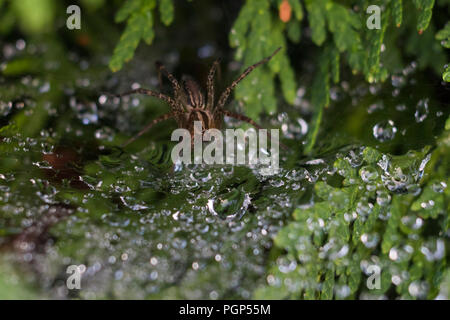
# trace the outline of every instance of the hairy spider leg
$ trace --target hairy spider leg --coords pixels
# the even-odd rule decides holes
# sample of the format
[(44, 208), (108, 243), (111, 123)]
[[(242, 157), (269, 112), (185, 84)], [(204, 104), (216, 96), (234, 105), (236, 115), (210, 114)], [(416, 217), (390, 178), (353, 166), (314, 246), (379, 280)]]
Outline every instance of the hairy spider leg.
[(217, 69), (220, 64), (220, 59), (217, 59), (213, 64), (210, 69), (208, 74), (207, 83), (207, 104), (206, 108), (209, 110), (212, 110), (214, 105), (214, 80), (215, 74)]
[(186, 98), (183, 90), (178, 81), (166, 68), (161, 62), (155, 62), (157, 69), (167, 77), (171, 83), (174, 91), (174, 96), (177, 103), (177, 105), (180, 111), (184, 110), (183, 106), (186, 105)]
[[(238, 120), (246, 122), (258, 129), (263, 129), (261, 126), (252, 119), (244, 115), (237, 113), (231, 112), (227, 110), (224, 110), (222, 111), (224, 115)], [(283, 149), (287, 150), (288, 148), (287, 146), (282, 143), (279, 143), (279, 144)], [(269, 137), (269, 139), (271, 139), (271, 135), (269, 130), (267, 130), (267, 133)]]
[(139, 89), (136, 89), (119, 94), (107, 94), (117, 97), (122, 98), (122, 97), (134, 94), (141, 94), (151, 96), (159, 99), (164, 101), (164, 102), (168, 103), (171, 108), (171, 112), (172, 110), (174, 112), (178, 110), (176, 101), (170, 97), (162, 93), (156, 92), (152, 90), (141, 88), (137, 88)]
[(120, 146), (123, 148), (130, 144), (147, 132), (155, 125), (160, 122), (168, 120), (176, 116), (176, 112), (169, 112), (171, 113), (164, 114), (161, 116), (153, 120), (134, 136), (128, 140), (123, 144)]
[(251, 66), (250, 66), (228, 87), (225, 90), (222, 94), (218, 102), (216, 110), (220, 111), (221, 110), (223, 109), (226, 102), (233, 89), (237, 86), (239, 82), (243, 80), (246, 77), (256, 68), (261, 65), (266, 63), (271, 60), (273, 56), (277, 54), (281, 49), (281, 47), (279, 47), (269, 56), (256, 63)]

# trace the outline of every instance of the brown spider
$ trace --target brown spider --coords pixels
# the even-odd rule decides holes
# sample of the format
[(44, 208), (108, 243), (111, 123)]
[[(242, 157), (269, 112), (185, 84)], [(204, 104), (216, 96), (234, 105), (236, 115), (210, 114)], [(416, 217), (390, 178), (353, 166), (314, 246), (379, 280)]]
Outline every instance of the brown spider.
[(157, 123), (173, 118), (175, 119), (179, 127), (189, 130), (193, 138), (194, 130), (194, 121), (200, 121), (202, 124), (202, 131), (214, 128), (220, 129), (225, 115), (249, 123), (258, 129), (262, 128), (257, 123), (250, 118), (242, 114), (234, 113), (224, 109), (225, 104), (233, 89), (248, 75), (257, 67), (267, 62), (276, 54), (280, 51), (281, 46), (269, 56), (247, 68), (222, 94), (216, 105), (214, 99), (214, 78), (216, 70), (219, 64), (219, 60), (215, 61), (210, 69), (207, 80), (207, 102), (196, 81), (188, 77), (182, 81), (181, 85), (173, 75), (167, 71), (163, 64), (157, 63), (157, 67), (161, 73), (165, 74), (173, 86), (174, 94), (173, 98), (162, 93), (146, 89), (140, 88), (123, 93), (115, 96), (121, 97), (133, 94), (142, 94), (152, 96), (162, 100), (169, 104), (171, 111), (155, 119), (146, 126), (138, 133), (122, 145), (122, 148), (133, 142), (148, 131)]

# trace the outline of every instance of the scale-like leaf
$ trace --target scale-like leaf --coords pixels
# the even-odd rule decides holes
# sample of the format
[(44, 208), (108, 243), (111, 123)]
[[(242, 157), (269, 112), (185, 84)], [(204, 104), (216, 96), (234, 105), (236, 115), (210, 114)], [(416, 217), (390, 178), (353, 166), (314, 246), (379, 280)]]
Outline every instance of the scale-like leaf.
[(167, 26), (171, 24), (173, 20), (174, 16), (174, 6), (172, 0), (160, 0), (159, 7), (160, 14), (161, 18), (161, 21)]
[(392, 3), (392, 13), (395, 25), (398, 27), (400, 27), (402, 23), (403, 17), (403, 5), (402, 1), (404, 0), (392, 0), (391, 5)]
[[(115, 18), (116, 22), (127, 21), (127, 25), (114, 51), (109, 64), (110, 69), (115, 72), (121, 69), (124, 63), (130, 60), (134, 56), (134, 52), (142, 39), (149, 45), (153, 42), (154, 36), (153, 23), (153, 10), (156, 5), (156, 0), (127, 0), (118, 12)], [(172, 0), (161, 0), (159, 8), (161, 13), (161, 20), (167, 25), (171, 23), (173, 19), (173, 5)]]
[(145, 15), (139, 12), (133, 14), (129, 20), (126, 28), (124, 32), (121, 37), (119, 42), (115, 49), (109, 65), (112, 71), (116, 71), (120, 70), (125, 62), (129, 61), (133, 57), (135, 49), (136, 49), (141, 39), (144, 35), (147, 20)]
[(329, 1), (327, 0), (306, 0), (306, 7), (308, 12), (309, 26), (310, 24), (312, 34), (311, 35), (313, 42), (318, 45), (322, 45), (326, 39), (326, 17), (325, 15), (326, 11), (326, 7)]

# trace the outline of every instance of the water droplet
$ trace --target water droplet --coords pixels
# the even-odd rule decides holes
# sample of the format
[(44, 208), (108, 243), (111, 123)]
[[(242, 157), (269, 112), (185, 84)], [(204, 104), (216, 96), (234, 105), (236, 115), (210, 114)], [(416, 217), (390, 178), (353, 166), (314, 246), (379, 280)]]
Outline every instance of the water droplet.
[(0, 101), (0, 116), (7, 116), (11, 110), (13, 105), (12, 102), (6, 102)]
[(334, 290), (335, 290), (336, 296), (342, 299), (343, 299), (349, 296), (351, 292), (351, 290), (349, 286), (345, 285), (337, 285)]
[(429, 112), (429, 105), (428, 107), (429, 99), (427, 98), (419, 101), (416, 107), (416, 110), (414, 115), (417, 123), (423, 122), (427, 117)]
[(417, 230), (421, 228), (423, 224), (423, 220), (419, 217), (411, 216), (405, 216), (401, 218), (401, 220), (402, 224), (412, 230)]
[(406, 110), (407, 109), (405, 104), (400, 104), (396, 106), (396, 110), (401, 112)]
[(95, 131), (95, 135), (96, 139), (110, 141), (112, 141), (114, 137), (114, 132), (111, 128), (107, 127), (104, 127)]
[(21, 51), (25, 49), (26, 45), (26, 42), (22, 39), (20, 39), (16, 41), (16, 46), (17, 50)]
[(429, 286), (427, 282), (423, 281), (417, 281), (413, 281), (410, 285), (409, 284), (408, 291), (411, 295), (412, 296), (416, 298), (422, 298), (420, 299), (426, 298), (428, 292)]
[(49, 91), (50, 89), (50, 84), (49, 82), (45, 82), (39, 89), (40, 94), (41, 93), (45, 93)]
[(389, 141), (393, 139), (394, 139), (397, 129), (394, 124), (395, 123), (391, 120), (386, 120), (388, 121), (383, 121), (376, 124), (373, 128), (373, 135), (378, 141), (382, 142)]
[(425, 256), (426, 257), (428, 261), (434, 261), (439, 260), (443, 258), (445, 254), (445, 246), (443, 240), (439, 239), (435, 240), (436, 239), (432, 239), (423, 244), (420, 250)]
[(387, 206), (390, 202), (391, 201), (391, 197), (389, 193), (385, 190), (381, 190), (377, 191), (377, 196), (376, 200), (379, 205), (382, 206)]
[(364, 234), (361, 236), (361, 240), (366, 247), (369, 248), (375, 248), (379, 241), (379, 235), (376, 233), (372, 233), (374, 234)]
[(406, 82), (404, 77), (402, 76), (396, 75), (392, 75), (391, 78), (391, 82), (394, 87), (402, 87), (405, 83)]
[(382, 102), (380, 102), (372, 104), (368, 107), (367, 112), (370, 114), (374, 113), (376, 111), (383, 110), (384, 108), (384, 106)]
[(248, 194), (244, 193), (237, 189), (234, 189), (229, 192), (218, 196), (212, 199), (208, 200), (208, 205), (209, 212), (222, 218), (232, 219), (233, 218), (241, 218), (246, 211), (248, 206), (251, 202)]
[(426, 210), (429, 210), (433, 208), (435, 204), (436, 203), (432, 200), (429, 200), (421, 203), (421, 207)]
[(438, 193), (441, 193), (446, 189), (447, 185), (444, 181), (441, 182), (437, 181), (439, 182), (434, 182), (432, 185), (433, 192), (434, 191)]
[(291, 272), (295, 270), (297, 266), (297, 262), (294, 260), (289, 259), (285, 257), (281, 257), (277, 259), (277, 261), (278, 269), (283, 273), (287, 273)]
[(360, 175), (362, 180), (367, 183), (374, 182), (378, 177), (378, 172), (375, 167), (370, 166), (366, 166), (362, 168), (361, 168), (359, 172)]

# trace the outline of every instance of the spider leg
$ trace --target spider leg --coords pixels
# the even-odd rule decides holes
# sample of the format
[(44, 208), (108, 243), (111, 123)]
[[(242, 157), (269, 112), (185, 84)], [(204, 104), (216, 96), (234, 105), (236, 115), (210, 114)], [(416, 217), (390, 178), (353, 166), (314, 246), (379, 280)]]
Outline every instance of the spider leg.
[(180, 84), (176, 78), (169, 72), (168, 72), (166, 68), (162, 63), (157, 61), (155, 64), (159, 72), (163, 74), (168, 78), (172, 85), (174, 92), (175, 100), (177, 104), (179, 110), (182, 111), (183, 109), (183, 105), (186, 105), (186, 97), (182, 88)]
[(168, 72), (166, 68), (162, 63), (157, 61), (155, 64), (159, 72), (160, 72), (167, 76), (167, 77), (172, 84), (173, 87), (176, 94), (181, 88), (181, 87), (179, 83), (173, 75), (169, 72)]
[(210, 69), (207, 80), (207, 106), (206, 108), (211, 111), (214, 105), (214, 79), (215, 73), (220, 63), (220, 59), (217, 59), (213, 64)]
[(276, 54), (281, 50), (281, 47), (280, 47), (274, 51), (271, 55), (265, 58), (249, 67), (227, 88), (225, 90), (222, 94), (218, 102), (217, 109), (219, 110), (223, 109), (224, 106), (228, 98), (232, 91), (238, 84), (241, 81), (247, 76), (256, 68), (261, 65), (267, 63)]
[(172, 112), (165, 114), (153, 120), (148, 124), (139, 132), (134, 136), (121, 145), (121, 148), (123, 148), (130, 144), (147, 132), (156, 124), (163, 121), (167, 120), (175, 116), (177, 112)]
[[(228, 111), (229, 110), (224, 110), (222, 111), (224, 115), (238, 120), (246, 122), (258, 129), (263, 129), (260, 125), (250, 118), (244, 115)], [(287, 150), (289, 149), (287, 146), (280, 142), (279, 144), (283, 149)], [(271, 139), (271, 135), (269, 130), (267, 131), (269, 139)]]
[(141, 88), (137, 88), (139, 89), (136, 89), (119, 94), (107, 94), (120, 98), (130, 95), (135, 94), (141, 94), (151, 96), (159, 99), (164, 101), (169, 104), (172, 110), (172, 111), (176, 111), (178, 109), (178, 105), (175, 100), (168, 96), (164, 94), (150, 90)]

